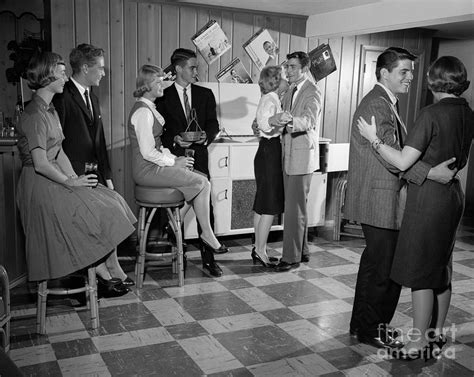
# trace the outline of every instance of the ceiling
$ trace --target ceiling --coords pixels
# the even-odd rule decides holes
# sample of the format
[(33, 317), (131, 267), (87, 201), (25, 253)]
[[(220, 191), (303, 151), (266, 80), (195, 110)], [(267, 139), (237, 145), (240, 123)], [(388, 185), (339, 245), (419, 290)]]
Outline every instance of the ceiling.
[(362, 5), (381, 2), (383, 0), (308, 0), (304, 1), (292, 0), (178, 0), (178, 2), (188, 2), (196, 4), (218, 6), (242, 9), (271, 12), (286, 14), (307, 16), (335, 11)]
[[(279, 13), (293, 15), (308, 16), (331, 12), (354, 7), (365, 5), (392, 1), (396, 2), (399, 0), (307, 0), (303, 1), (293, 0), (173, 0), (173, 2), (190, 3), (202, 5), (206, 5), (259, 11)], [(435, 36), (441, 38), (470, 39), (474, 38), (474, 18), (473, 20), (432, 25), (423, 25), (424, 28), (436, 30)]]

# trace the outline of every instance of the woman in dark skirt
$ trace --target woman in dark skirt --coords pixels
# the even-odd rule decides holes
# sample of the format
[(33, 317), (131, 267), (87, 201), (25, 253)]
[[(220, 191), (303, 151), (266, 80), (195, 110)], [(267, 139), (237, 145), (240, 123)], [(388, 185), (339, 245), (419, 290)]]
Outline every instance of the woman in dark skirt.
[(282, 69), (278, 66), (267, 66), (261, 72), (259, 82), (262, 95), (257, 108), (256, 119), (260, 133), (259, 146), (254, 161), (254, 169), (256, 181), (256, 194), (253, 208), (254, 212), (255, 246), (251, 253), (254, 264), (258, 261), (265, 267), (272, 265), (266, 252), (266, 245), (269, 232), (273, 222), (274, 216), (282, 213), (284, 208), (283, 178), (282, 169), (282, 151), (280, 138), (283, 127), (276, 128), (269, 124), (269, 118), (282, 110), (278, 92), (282, 81), (281, 75)]
[[(391, 277), (395, 282), (411, 288), (414, 315), (413, 328), (419, 330), (422, 336), (409, 338), (403, 349), (397, 350), (393, 356), (408, 360), (423, 357), (430, 357), (435, 353), (439, 353), (446, 342), (445, 336), (442, 332), (449, 307), (451, 295), (451, 273), (450, 262), (455, 240), (455, 234), (464, 209), (464, 195), (458, 179), (454, 180), (445, 185), (427, 179), (421, 186), (409, 185), (406, 208), (401, 227), (391, 272)], [(420, 159), (433, 166), (452, 157), (457, 158), (453, 164), (460, 171), (466, 164), (472, 139), (474, 135), (474, 116), (465, 99), (459, 97), (469, 86), (465, 67), (456, 57), (444, 56), (434, 62), (428, 71), (428, 85), (434, 96), (435, 103), (423, 109), (414, 127), (409, 133), (403, 151), (397, 151), (383, 144), (377, 136), (373, 117), (370, 125), (361, 118), (358, 125), (362, 136), (369, 140), (376, 151), (388, 162), (403, 171)], [(430, 322), (436, 326), (430, 329)]]

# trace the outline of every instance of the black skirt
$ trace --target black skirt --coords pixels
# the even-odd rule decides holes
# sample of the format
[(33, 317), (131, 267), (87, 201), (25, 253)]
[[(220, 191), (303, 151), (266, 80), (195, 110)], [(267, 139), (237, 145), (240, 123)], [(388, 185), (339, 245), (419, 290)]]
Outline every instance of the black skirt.
[(260, 138), (259, 146), (254, 161), (254, 169), (256, 181), (256, 194), (253, 209), (257, 214), (280, 215), (284, 210), (284, 195), (282, 165), (282, 150), (279, 136), (270, 139)]

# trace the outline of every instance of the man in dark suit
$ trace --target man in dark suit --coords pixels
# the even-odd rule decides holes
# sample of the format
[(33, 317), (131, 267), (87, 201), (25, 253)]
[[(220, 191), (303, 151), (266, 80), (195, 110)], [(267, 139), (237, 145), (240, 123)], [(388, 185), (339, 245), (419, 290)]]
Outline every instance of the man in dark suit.
[[(162, 137), (163, 146), (169, 148), (172, 153), (177, 156), (183, 156), (186, 149), (194, 149), (194, 170), (203, 173), (210, 179), (208, 162), (209, 160), (207, 147), (216, 137), (219, 131), (219, 125), (216, 113), (216, 101), (214, 95), (210, 89), (195, 85), (198, 79), (197, 64), (197, 58), (194, 51), (178, 47), (171, 56), (171, 64), (176, 73), (176, 82), (164, 90), (164, 95), (155, 101), (158, 110), (165, 120), (164, 131)], [(191, 121), (190, 131), (196, 130), (196, 125), (192, 120), (192, 113), (195, 113), (197, 122), (203, 132), (199, 140), (191, 142), (183, 140), (180, 133), (186, 131)], [(215, 263), (213, 255), (208, 255), (202, 247), (202, 254), (203, 264), (213, 276), (220, 276), (222, 272), (219, 266)], [(214, 222), (212, 203), (210, 208), (211, 226)], [(217, 253), (227, 252), (227, 247), (213, 251)], [(198, 233), (202, 232), (198, 223)]]
[(397, 348), (404, 345), (396, 339), (398, 333), (389, 326), (395, 312), (400, 293), (401, 287), (390, 279), (389, 277), (405, 203), (406, 187), (403, 179), (419, 185), (427, 178), (443, 183), (450, 181), (455, 173), (448, 168), (451, 159), (433, 168), (420, 160), (402, 176), (398, 170), (383, 160), (376, 152), (376, 145), (371, 146), (359, 133), (356, 123), (360, 116), (368, 120), (374, 115), (377, 123), (377, 134), (384, 143), (398, 149), (402, 148), (407, 129), (398, 113), (397, 95), (407, 93), (413, 78), (414, 60), (417, 58), (405, 49), (393, 47), (384, 51), (378, 58), (376, 66), (377, 85), (362, 99), (353, 117), (350, 144), (348, 181), (344, 207), (344, 217), (361, 223), (366, 242), (366, 247), (362, 254), (358, 274), (350, 330), (351, 335), (357, 335), (360, 342), (380, 348), (387, 347)]
[[(65, 138), (62, 145), (65, 152), (70, 160), (74, 170), (79, 175), (84, 174), (85, 162), (96, 162), (98, 166), (97, 174), (99, 183), (106, 185), (109, 189), (114, 189), (101, 116), (99, 101), (97, 97), (90, 89), (94, 86), (98, 86), (105, 73), (103, 49), (87, 44), (80, 44), (71, 51), (69, 58), (73, 73), (69, 81), (65, 84), (63, 93), (54, 96), (53, 103), (58, 113)], [(122, 285), (132, 285), (134, 281), (125, 274), (119, 263), (115, 250), (107, 260), (106, 264), (112, 276), (122, 280)]]

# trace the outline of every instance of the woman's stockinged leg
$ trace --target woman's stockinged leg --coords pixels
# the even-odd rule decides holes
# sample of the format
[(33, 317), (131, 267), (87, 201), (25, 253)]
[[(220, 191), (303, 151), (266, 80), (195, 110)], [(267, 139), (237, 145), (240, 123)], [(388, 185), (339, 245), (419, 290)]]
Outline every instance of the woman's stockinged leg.
[(210, 210), (209, 206), (210, 198), (210, 182), (206, 180), (203, 190), (193, 199), (192, 204), (195, 213), (202, 230), (202, 234), (201, 236), (205, 242), (206, 242), (213, 248), (217, 249), (221, 246), (219, 242), (215, 236), (210, 224)]
[(259, 221), (258, 226), (256, 230), (256, 241), (255, 245), (257, 254), (266, 262), (269, 263), (268, 257), (266, 251), (266, 247), (269, 233), (273, 222), (274, 216), (272, 215), (262, 214)]
[(412, 290), (413, 320), (413, 327), (416, 332), (413, 332), (405, 346), (405, 348), (409, 350), (410, 348), (421, 349), (428, 343), (428, 335), (427, 330), (428, 330), (432, 313), (434, 300), (434, 294), (432, 289), (422, 289), (420, 290)]
[(436, 335), (441, 335), (443, 332), (443, 327), (446, 319), (450, 304), (451, 296), (452, 292), (451, 285), (443, 291), (435, 292), (437, 299), (436, 306), (437, 304), (437, 315), (435, 327)]
[(128, 277), (126, 274), (123, 270), (118, 260), (117, 249), (113, 249), (115, 250), (109, 255), (105, 261), (105, 265), (109, 272), (112, 277), (121, 278), (119, 279), (124, 280)]

